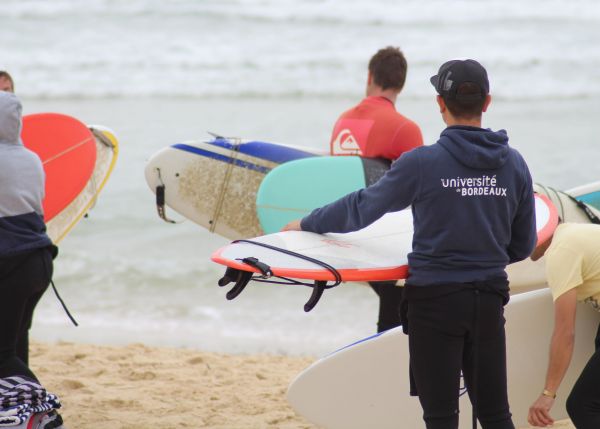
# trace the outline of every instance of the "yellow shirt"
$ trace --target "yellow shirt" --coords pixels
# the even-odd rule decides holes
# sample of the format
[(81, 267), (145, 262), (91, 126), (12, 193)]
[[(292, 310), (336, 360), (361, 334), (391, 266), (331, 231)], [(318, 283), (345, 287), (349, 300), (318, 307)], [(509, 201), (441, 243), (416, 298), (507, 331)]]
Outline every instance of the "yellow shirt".
[(573, 288), (577, 288), (577, 300), (587, 302), (600, 312), (600, 225), (590, 224), (566, 223), (558, 226), (553, 237), (552, 242), (545, 254), (547, 278), (554, 300)]

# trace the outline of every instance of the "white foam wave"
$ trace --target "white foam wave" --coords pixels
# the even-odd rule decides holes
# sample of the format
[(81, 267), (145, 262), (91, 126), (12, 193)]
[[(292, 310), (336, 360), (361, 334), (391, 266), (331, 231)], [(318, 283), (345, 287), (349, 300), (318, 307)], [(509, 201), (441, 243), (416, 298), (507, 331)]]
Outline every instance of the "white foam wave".
[(286, 21), (296, 23), (305, 21), (312, 22), (378, 24), (389, 23), (394, 24), (415, 22), (415, 16), (423, 22), (468, 22), (479, 19), (492, 22), (508, 19), (546, 20), (555, 19), (560, 21), (571, 20), (592, 20), (600, 17), (600, 12), (594, 0), (584, 0), (574, 1), (556, 0), (523, 2), (518, 0), (485, 0), (481, 1), (465, 0), (452, 1), (451, 8), (445, 0), (436, 0), (425, 2), (414, 0), (399, 2), (392, 0), (373, 0), (367, 3), (360, 0), (297, 1), (293, 0), (242, 0), (197, 2), (192, 0), (183, 0), (166, 2), (158, 0), (133, 0), (126, 2), (111, 0), (89, 0), (84, 3), (76, 0), (58, 0), (51, 2), (40, 0), (7, 0), (0, 16), (16, 18), (42, 18), (68, 16), (85, 16), (91, 14), (101, 17), (192, 17), (196, 16), (227, 21), (232, 19), (253, 20), (261, 22)]
[(481, 1), (461, 0), (450, 3), (439, 0), (433, 2), (378, 0), (371, 2), (337, 0), (297, 2), (289, 0), (176, 1), (136, 0), (129, 2), (106, 0), (76, 1), (8, 0), (1, 9), (3, 48), (0, 67), (13, 72), (20, 95), (41, 98), (101, 98), (157, 96), (188, 97), (344, 97), (362, 93), (367, 60), (377, 48), (387, 45), (400, 45), (408, 56), (410, 68), (405, 96), (416, 98), (433, 95), (427, 79), (445, 59), (460, 57), (478, 58), (490, 69), (496, 95), (505, 98), (571, 98), (600, 95), (600, 53), (596, 47), (600, 44), (600, 11), (595, 0), (567, 1)]

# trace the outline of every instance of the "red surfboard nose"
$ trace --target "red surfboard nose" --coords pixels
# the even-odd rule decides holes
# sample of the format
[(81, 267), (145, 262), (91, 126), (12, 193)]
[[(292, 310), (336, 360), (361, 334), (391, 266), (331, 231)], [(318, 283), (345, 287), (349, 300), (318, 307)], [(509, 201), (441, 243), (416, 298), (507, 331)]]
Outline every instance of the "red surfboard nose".
[(25, 146), (36, 153), (42, 161), (46, 176), (45, 197), (43, 202), (44, 218), (46, 223), (68, 206), (70, 202), (78, 196), (84, 188), (93, 173), (96, 161), (96, 145), (93, 135), (86, 125), (74, 118), (66, 115), (55, 113), (41, 113), (23, 116), (22, 140)]

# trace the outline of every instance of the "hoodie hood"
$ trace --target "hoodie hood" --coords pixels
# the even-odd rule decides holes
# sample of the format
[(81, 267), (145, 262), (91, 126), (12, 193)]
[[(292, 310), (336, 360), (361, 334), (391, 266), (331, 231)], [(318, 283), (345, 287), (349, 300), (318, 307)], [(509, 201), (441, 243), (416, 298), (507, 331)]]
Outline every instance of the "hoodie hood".
[(470, 168), (479, 169), (496, 169), (501, 167), (506, 163), (509, 154), (508, 137), (505, 130), (493, 131), (489, 129), (485, 129), (467, 126), (452, 126), (447, 128), (442, 132), (439, 144), (445, 149), (460, 163)]
[(21, 145), (20, 137), (22, 122), (22, 106), (15, 94), (8, 92), (0, 91), (0, 144), (8, 144)]

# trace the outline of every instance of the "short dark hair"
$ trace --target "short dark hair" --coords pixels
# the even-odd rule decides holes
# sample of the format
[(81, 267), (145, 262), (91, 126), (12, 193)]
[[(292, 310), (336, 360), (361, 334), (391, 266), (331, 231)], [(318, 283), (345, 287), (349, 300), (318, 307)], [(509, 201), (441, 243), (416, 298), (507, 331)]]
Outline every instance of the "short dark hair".
[(402, 52), (399, 48), (389, 46), (378, 51), (370, 60), (368, 68), (373, 78), (375, 84), (379, 86), (384, 90), (392, 88), (401, 91), (405, 83), (407, 71), (407, 62)]
[(470, 82), (466, 82), (459, 85), (456, 91), (456, 97), (451, 97), (444, 94), (443, 98), (447, 108), (454, 117), (464, 119), (469, 119), (481, 117), (486, 98), (485, 96), (481, 94), (481, 88), (478, 84)]
[(0, 78), (6, 78), (10, 83), (12, 87), (13, 93), (15, 88), (14, 81), (11, 76), (7, 71), (0, 70)]

